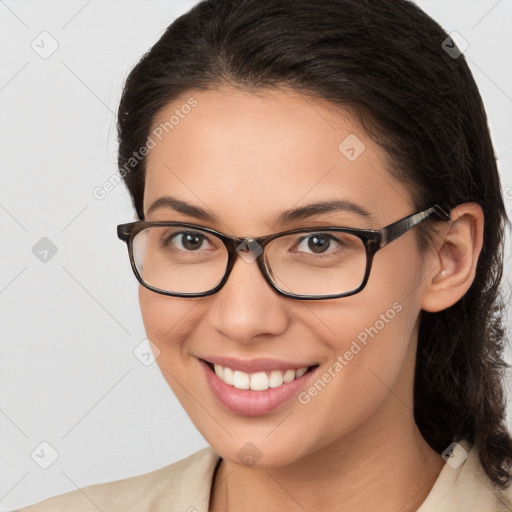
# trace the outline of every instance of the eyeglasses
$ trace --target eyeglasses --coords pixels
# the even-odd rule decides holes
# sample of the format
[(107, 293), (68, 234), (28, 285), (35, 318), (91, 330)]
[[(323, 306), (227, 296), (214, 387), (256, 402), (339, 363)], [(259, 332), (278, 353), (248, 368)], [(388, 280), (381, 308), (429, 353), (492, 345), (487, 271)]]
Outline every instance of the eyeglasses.
[(137, 221), (117, 226), (118, 238), (127, 243), (131, 265), (137, 279), (146, 288), (160, 294), (179, 297), (204, 297), (218, 292), (227, 281), (238, 255), (248, 262), (256, 261), (261, 273), (270, 286), (283, 296), (303, 300), (331, 299), (349, 296), (360, 292), (367, 284), (374, 255), (381, 249), (432, 215), (437, 215), (443, 220), (449, 220), (450, 216), (440, 206), (436, 205), (426, 210), (412, 214), (378, 230), (337, 227), (317, 227), (291, 230), (256, 238), (231, 237), (212, 229), (187, 223)]

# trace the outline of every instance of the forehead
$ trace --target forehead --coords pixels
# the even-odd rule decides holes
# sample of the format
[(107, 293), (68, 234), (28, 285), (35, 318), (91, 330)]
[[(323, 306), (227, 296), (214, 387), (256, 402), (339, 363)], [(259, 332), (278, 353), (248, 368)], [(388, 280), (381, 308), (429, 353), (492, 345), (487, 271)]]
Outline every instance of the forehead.
[(394, 179), (387, 170), (388, 158), (383, 149), (370, 139), (350, 110), (288, 90), (260, 91), (256, 94), (231, 89), (216, 91), (191, 91), (166, 106), (154, 120), (151, 135), (155, 143), (147, 157), (144, 210), (162, 195), (171, 195), (213, 211), (217, 217), (243, 223), (248, 228), (260, 229), (281, 211), (293, 206), (326, 199), (343, 199), (358, 203), (370, 210), (393, 208), (400, 201), (407, 207), (410, 197), (404, 185)]

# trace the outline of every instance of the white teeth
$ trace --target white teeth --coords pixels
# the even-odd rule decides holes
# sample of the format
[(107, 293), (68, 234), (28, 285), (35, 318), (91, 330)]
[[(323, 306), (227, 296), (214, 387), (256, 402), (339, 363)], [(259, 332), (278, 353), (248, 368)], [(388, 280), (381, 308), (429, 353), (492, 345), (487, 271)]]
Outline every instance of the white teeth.
[(269, 387), (272, 388), (278, 387), (283, 384), (283, 375), (281, 371), (275, 370), (270, 372), (270, 375), (268, 381)]
[(266, 372), (258, 372), (250, 375), (250, 390), (264, 390), (268, 389), (269, 385), (269, 379)]
[(304, 375), (307, 371), (308, 367), (304, 367), (296, 370), (290, 369), (285, 371), (275, 370), (268, 372), (262, 371), (250, 374), (219, 365), (214, 363), (214, 370), (217, 376), (227, 384), (231, 385), (238, 389), (249, 389), (257, 391), (262, 391), (271, 388), (275, 388), (280, 386)]
[(302, 376), (302, 375), (306, 373), (307, 369), (308, 368), (301, 368), (297, 370), (296, 371), (296, 377), (298, 378)]
[(233, 386), (238, 389), (249, 389), (250, 381), (250, 375), (244, 372), (238, 371), (234, 371), (233, 378)]
[(214, 368), (216, 375), (220, 377), (221, 379), (223, 376), (223, 367), (217, 364), (214, 364)]
[(295, 370), (288, 370), (284, 373), (283, 377), (283, 381), (286, 383), (293, 381), (295, 378)]
[(234, 372), (231, 368), (225, 367), (221, 367), (219, 368), (223, 368), (223, 373), (221, 377), (222, 380), (226, 383), (230, 385), (233, 385)]

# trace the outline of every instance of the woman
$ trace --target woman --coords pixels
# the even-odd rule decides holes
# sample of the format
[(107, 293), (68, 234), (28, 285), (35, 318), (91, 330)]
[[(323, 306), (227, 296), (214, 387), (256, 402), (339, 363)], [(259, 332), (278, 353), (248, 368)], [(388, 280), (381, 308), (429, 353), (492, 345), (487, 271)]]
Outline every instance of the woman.
[(352, 0), (205, 0), (176, 20), (129, 74), (119, 109), (119, 167), (140, 221), (118, 226), (118, 236), (128, 244), (131, 265), (140, 284), (139, 299), (146, 332), (163, 376), (210, 447), (157, 471), (114, 482), (92, 485), (24, 509), (28, 511), (151, 510), (227, 511), (278, 510), (481, 511), (512, 510), (512, 439), (506, 429), (503, 386), (504, 310), (498, 291), (502, 272), (503, 237), (507, 219), (483, 104), (463, 56), (447, 33), (413, 4), (403, 0), (356, 1)]

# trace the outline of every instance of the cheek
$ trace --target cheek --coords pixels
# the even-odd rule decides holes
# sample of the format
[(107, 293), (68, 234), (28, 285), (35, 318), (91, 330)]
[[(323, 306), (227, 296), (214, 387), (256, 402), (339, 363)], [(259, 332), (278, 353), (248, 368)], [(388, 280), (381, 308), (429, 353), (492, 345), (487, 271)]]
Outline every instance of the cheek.
[(194, 417), (198, 412), (191, 411), (190, 396), (185, 390), (192, 389), (193, 381), (189, 381), (190, 377), (194, 372), (191, 366), (191, 359), (186, 354), (184, 348), (191, 331), (196, 327), (197, 319), (194, 323), (191, 311), (198, 304), (192, 300), (163, 296), (140, 286), (139, 291), (140, 308), (147, 337), (157, 348), (152, 347), (156, 362), (165, 380), (176, 397), (185, 409)]
[(420, 290), (422, 263), (419, 257), (412, 258), (408, 265), (404, 265), (399, 256), (399, 250), (395, 255), (390, 251), (376, 256), (368, 285), (361, 293), (316, 309), (316, 318), (321, 318), (324, 326), (328, 326), (331, 335), (322, 338), (324, 347), (329, 346), (330, 357), (314, 388), (310, 388), (303, 400), (309, 403), (311, 417), (322, 418), (336, 430), (336, 418), (343, 415), (348, 423), (355, 425), (378, 406), (393, 389), (401, 388), (414, 367), (413, 353), (420, 309)]
[[(355, 296), (353, 314), (348, 317), (350, 328), (350, 340), (355, 340), (355, 344), (361, 346), (361, 352), (357, 356), (364, 366), (361, 373), (375, 381), (380, 379), (391, 387), (405, 362), (407, 351), (415, 339), (419, 314), (421, 309), (421, 288), (423, 265), (420, 255), (415, 251), (415, 240), (410, 236), (411, 240), (397, 240), (394, 246), (387, 247), (377, 254), (374, 260), (371, 275), (367, 286), (360, 296)], [(347, 350), (358, 351), (357, 347)], [(406, 253), (409, 258), (403, 258)]]
[[(314, 432), (320, 424), (325, 434), (322, 443), (328, 444), (341, 436), (346, 435), (365, 423), (388, 399), (392, 401), (400, 396), (399, 406), (407, 400), (405, 383), (413, 366), (413, 360), (409, 357), (417, 313), (414, 307), (400, 302), (382, 303), (376, 300), (373, 302), (367, 301), (366, 307), (361, 307), (359, 313), (338, 308), (337, 324), (332, 324), (337, 335), (335, 340), (329, 341), (331, 356), (324, 366), (323, 370), (299, 398), (301, 418), (304, 432)], [(391, 420), (385, 415), (376, 420), (377, 430)]]
[(398, 299), (391, 297), (381, 300), (376, 297), (366, 301), (358, 307), (344, 309), (340, 308), (335, 322), (333, 314), (331, 324), (336, 332), (336, 338), (329, 343), (332, 351), (331, 363), (336, 365), (334, 369), (347, 380), (346, 386), (352, 390), (368, 387), (375, 378), (370, 378), (373, 373), (380, 376), (386, 381), (393, 381), (402, 366), (406, 352), (413, 338), (418, 312), (415, 306), (397, 295)]
[(192, 328), (188, 314), (196, 303), (183, 299), (165, 296), (155, 293), (141, 286), (139, 286), (139, 300), (142, 317), (147, 337), (160, 349), (160, 356), (156, 359), (159, 366), (165, 363), (165, 368), (170, 371), (170, 366), (179, 367), (180, 360), (176, 356), (180, 354), (185, 339)]
[(391, 245), (385, 247), (375, 255), (368, 285), (366, 291), (379, 298), (384, 306), (386, 302), (391, 304), (396, 300), (402, 303), (414, 303), (417, 307), (420, 303), (421, 286), (425, 279), (425, 261), (417, 246), (416, 238), (411, 233), (407, 233), (403, 237), (393, 241)]

